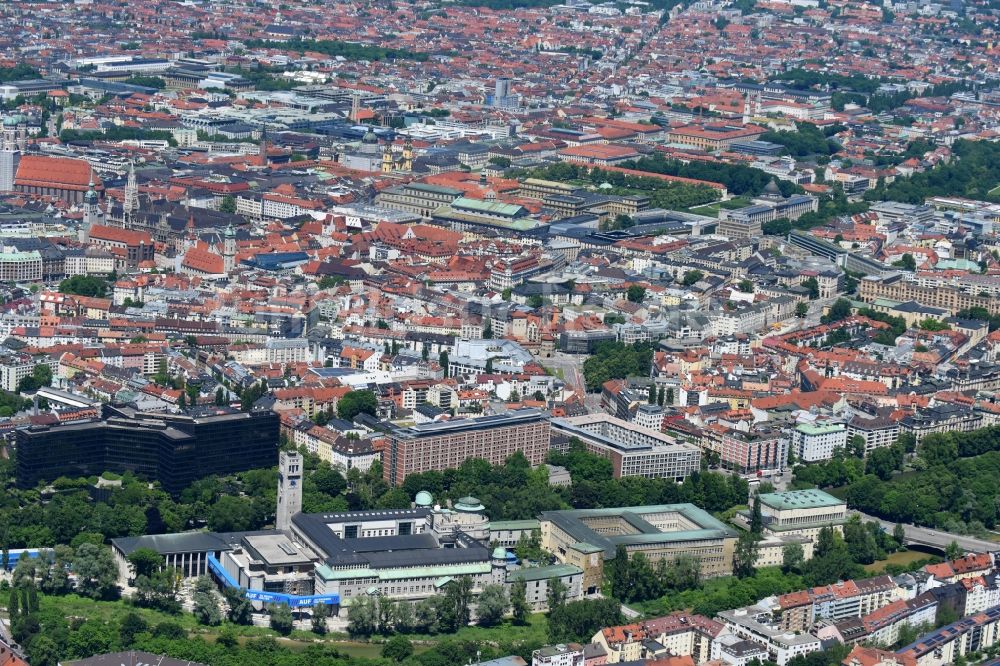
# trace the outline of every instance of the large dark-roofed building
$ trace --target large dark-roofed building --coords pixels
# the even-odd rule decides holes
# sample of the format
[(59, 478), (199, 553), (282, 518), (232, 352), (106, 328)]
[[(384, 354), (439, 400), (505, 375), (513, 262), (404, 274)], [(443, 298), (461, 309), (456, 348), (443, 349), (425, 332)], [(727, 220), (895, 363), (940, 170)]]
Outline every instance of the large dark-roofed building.
[(208, 532), (184, 532), (182, 533), (118, 538), (112, 540), (113, 553), (117, 556), (120, 570), (128, 570), (127, 557), (138, 549), (151, 549), (163, 556), (165, 565), (177, 568), (183, 577), (194, 577), (208, 574), (207, 555), (218, 557), (232, 546), (219, 534)]
[(229, 474), (245, 470), (273, 466), (277, 462), (279, 427), (278, 415), (268, 410), (257, 410), (246, 413), (222, 407), (212, 415), (198, 416), (138, 412), (130, 408), (105, 406), (102, 420), (49, 426), (30, 426), (17, 431), (17, 485), (25, 489), (61, 476), (74, 477), (98, 475), (106, 471), (119, 473), (132, 472), (151, 481), (159, 481), (165, 491), (175, 494), (197, 479), (213, 474)]

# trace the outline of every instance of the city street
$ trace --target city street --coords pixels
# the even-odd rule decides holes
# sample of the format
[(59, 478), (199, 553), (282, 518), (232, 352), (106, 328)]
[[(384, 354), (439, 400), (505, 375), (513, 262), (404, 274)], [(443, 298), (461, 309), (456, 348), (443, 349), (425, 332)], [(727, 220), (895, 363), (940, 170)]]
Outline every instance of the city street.
[[(953, 534), (939, 530), (907, 524), (903, 524), (907, 541), (913, 544), (932, 547), (943, 551), (953, 541), (961, 548), (967, 552), (1000, 552), (1000, 544), (990, 541), (971, 536)], [(864, 521), (877, 521), (884, 530), (891, 533), (895, 527), (895, 523), (887, 521), (860, 512), (856, 512)]]
[(557, 351), (550, 357), (538, 359), (540, 363), (552, 372), (563, 379), (569, 390), (585, 394), (585, 403), (589, 411), (597, 411), (600, 407), (600, 393), (587, 394), (585, 379), (583, 373), (583, 364), (588, 356), (569, 354)]

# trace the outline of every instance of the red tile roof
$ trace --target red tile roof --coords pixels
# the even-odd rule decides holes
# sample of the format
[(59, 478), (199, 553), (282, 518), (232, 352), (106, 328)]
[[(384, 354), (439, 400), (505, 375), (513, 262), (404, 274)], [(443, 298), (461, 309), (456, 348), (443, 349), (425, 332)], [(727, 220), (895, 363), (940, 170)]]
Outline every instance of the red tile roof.
[(909, 653), (899, 654), (870, 647), (858, 646), (854, 647), (845, 659), (841, 663), (845, 666), (878, 666), (881, 664), (898, 664), (901, 666), (916, 666), (916, 659)]
[[(91, 176), (91, 167), (87, 161), (69, 158), (32, 155), (25, 155), (20, 160), (15, 179), (15, 185), (49, 187), (79, 191), (87, 191)], [(99, 178), (94, 174), (95, 189), (100, 189), (102, 185)]]
[(0, 666), (28, 666), (28, 662), (22, 659), (14, 653), (10, 647), (0, 642)]
[(149, 246), (153, 244), (151, 236), (146, 232), (142, 232), (101, 225), (92, 225), (89, 237), (93, 240), (101, 240), (113, 242), (123, 243), (128, 246), (135, 246), (144, 245)]
[(185, 254), (182, 266), (202, 273), (211, 274), (225, 274), (223, 257), (219, 255), (202, 248), (196, 247), (191, 247)]

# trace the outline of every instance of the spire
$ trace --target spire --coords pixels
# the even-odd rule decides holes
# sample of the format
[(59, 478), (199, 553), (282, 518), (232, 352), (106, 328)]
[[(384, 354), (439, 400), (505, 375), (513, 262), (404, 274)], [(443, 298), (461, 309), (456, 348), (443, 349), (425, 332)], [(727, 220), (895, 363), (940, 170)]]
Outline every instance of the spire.
[(387, 145), (382, 147), (382, 156), (381, 169), (383, 173), (390, 173), (395, 169), (394, 159), (390, 150)]
[(79, 233), (79, 240), (83, 243), (89, 242), (91, 230), (94, 224), (98, 222), (98, 218), (100, 213), (98, 206), (98, 196), (95, 189), (94, 174), (93, 169), (90, 167), (88, 190), (84, 196), (83, 203), (83, 218)]
[(98, 197), (95, 186), (94, 172), (92, 166), (89, 170), (89, 175), (88, 190), (84, 198), (84, 203), (88, 205), (96, 205)]
[(227, 226), (224, 232), (223, 247), (223, 253), (224, 271), (228, 274), (232, 272), (235, 266), (236, 244), (236, 234), (231, 222)]
[(258, 162), (259, 166), (264, 167), (268, 166), (267, 149), (267, 128), (266, 124), (262, 126), (261, 137), (258, 154)]
[(406, 136), (403, 147), (401, 169), (402, 171), (409, 172), (413, 170), (413, 145), (410, 137)]
[(123, 206), (123, 225), (127, 228), (131, 228), (135, 215), (138, 211), (138, 190), (134, 167), (134, 162), (130, 162), (128, 176), (125, 191)]
[(352, 105), (350, 113), (350, 121), (357, 123), (359, 118), (360, 112), (360, 100), (361, 98), (360, 93), (355, 92), (352, 96)]

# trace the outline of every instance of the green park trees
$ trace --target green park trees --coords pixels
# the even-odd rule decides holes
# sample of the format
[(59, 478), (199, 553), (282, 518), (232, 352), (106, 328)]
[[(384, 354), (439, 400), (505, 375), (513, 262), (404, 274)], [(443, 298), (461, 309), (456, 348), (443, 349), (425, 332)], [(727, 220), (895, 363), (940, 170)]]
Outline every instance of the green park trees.
[[(377, 398), (373, 392), (366, 390), (357, 390), (349, 392), (337, 401), (337, 411), (339, 418), (350, 421), (357, 415), (361, 413), (366, 413), (372, 415), (376, 414), (378, 406)], [(447, 356), (445, 360), (447, 363)]]
[(604, 627), (617, 625), (623, 622), (620, 603), (614, 599), (596, 599), (575, 601), (550, 609), (549, 618), (549, 641), (554, 642), (586, 641), (596, 632)]
[(404, 661), (413, 654), (414, 650), (413, 644), (407, 638), (397, 635), (392, 637), (383, 645), (382, 652), (383, 658), (388, 659), (396, 663), (400, 663)]
[(108, 283), (104, 280), (98, 277), (92, 276), (76, 275), (61, 281), (58, 288), (60, 292), (66, 294), (74, 294), (83, 296), (103, 298), (107, 295)]
[(516, 624), (524, 624), (530, 614), (530, 605), (527, 600), (526, 583), (523, 579), (517, 579), (511, 586), (509, 597), (512, 615), (513, 619)]
[(200, 624), (215, 626), (221, 624), (223, 617), (214, 583), (207, 576), (202, 576), (196, 581), (193, 599), (193, 613)]
[(73, 564), (73, 569), (77, 576), (77, 590), (83, 595), (98, 599), (114, 598), (118, 593), (118, 567), (109, 548), (89, 543), (84, 543), (77, 548)]
[(680, 282), (685, 286), (692, 286), (703, 279), (705, 276), (704, 272), (696, 269), (692, 269), (685, 272)]
[(805, 560), (804, 555), (804, 550), (801, 544), (797, 543), (790, 543), (782, 548), (782, 570), (786, 573), (800, 573)]
[[(395, 601), (383, 595), (361, 596), (353, 599), (348, 611), (348, 630), (352, 635), (363, 636), (409, 632), (433, 634), (452, 633), (465, 626), (473, 619), (474, 598), (472, 580), (467, 576), (462, 576), (449, 581), (443, 592), (414, 603), (405, 600)], [(486, 586), (483, 591), (487, 592), (486, 607), (479, 612), (486, 612), (489, 622), (496, 623), (507, 611), (507, 601), (502, 586)]]
[(695, 558), (684, 556), (669, 560), (662, 558), (652, 564), (643, 553), (636, 553), (629, 557), (624, 545), (619, 545), (616, 549), (615, 558), (606, 563), (606, 578), (611, 597), (624, 602), (643, 601), (654, 599), (670, 594), (697, 588), (701, 580), (700, 562)]
[(826, 314), (821, 318), (821, 322), (825, 324), (836, 322), (845, 319), (851, 315), (851, 303), (848, 299), (838, 298), (831, 306)]
[(132, 570), (133, 576), (151, 576), (157, 572), (164, 564), (164, 557), (154, 550), (149, 548), (138, 548), (128, 555), (127, 559)]
[(649, 343), (638, 343), (630, 345), (619, 342), (605, 342), (597, 345), (593, 355), (584, 361), (583, 368), (587, 389), (593, 391), (600, 389), (603, 383), (611, 379), (622, 378), (630, 376), (644, 376), (648, 375), (652, 359), (653, 349)]
[(24, 377), (18, 382), (17, 389), (19, 393), (32, 393), (43, 387), (51, 386), (53, 375), (52, 370), (48, 363), (44, 362), (39, 362), (33, 368), (31, 374)]
[(485, 585), (476, 601), (476, 611), (477, 623), (481, 626), (493, 626), (498, 625), (510, 608), (510, 600), (505, 589), (502, 585)]
[(627, 298), (630, 302), (639, 303), (645, 298), (646, 293), (646, 289), (639, 285), (631, 285), (627, 291)]
[(808, 277), (800, 283), (802, 287), (808, 290), (810, 300), (816, 300), (819, 296), (819, 287), (817, 279), (814, 277)]
[(740, 534), (734, 549), (733, 562), (733, 574), (739, 578), (745, 578), (753, 575), (758, 555), (759, 547), (759, 536), (747, 531)]
[(292, 612), (288, 605), (284, 604), (273, 604), (268, 607), (269, 615), (269, 621), (271, 628), (280, 634), (287, 635), (291, 632), (294, 626)]

